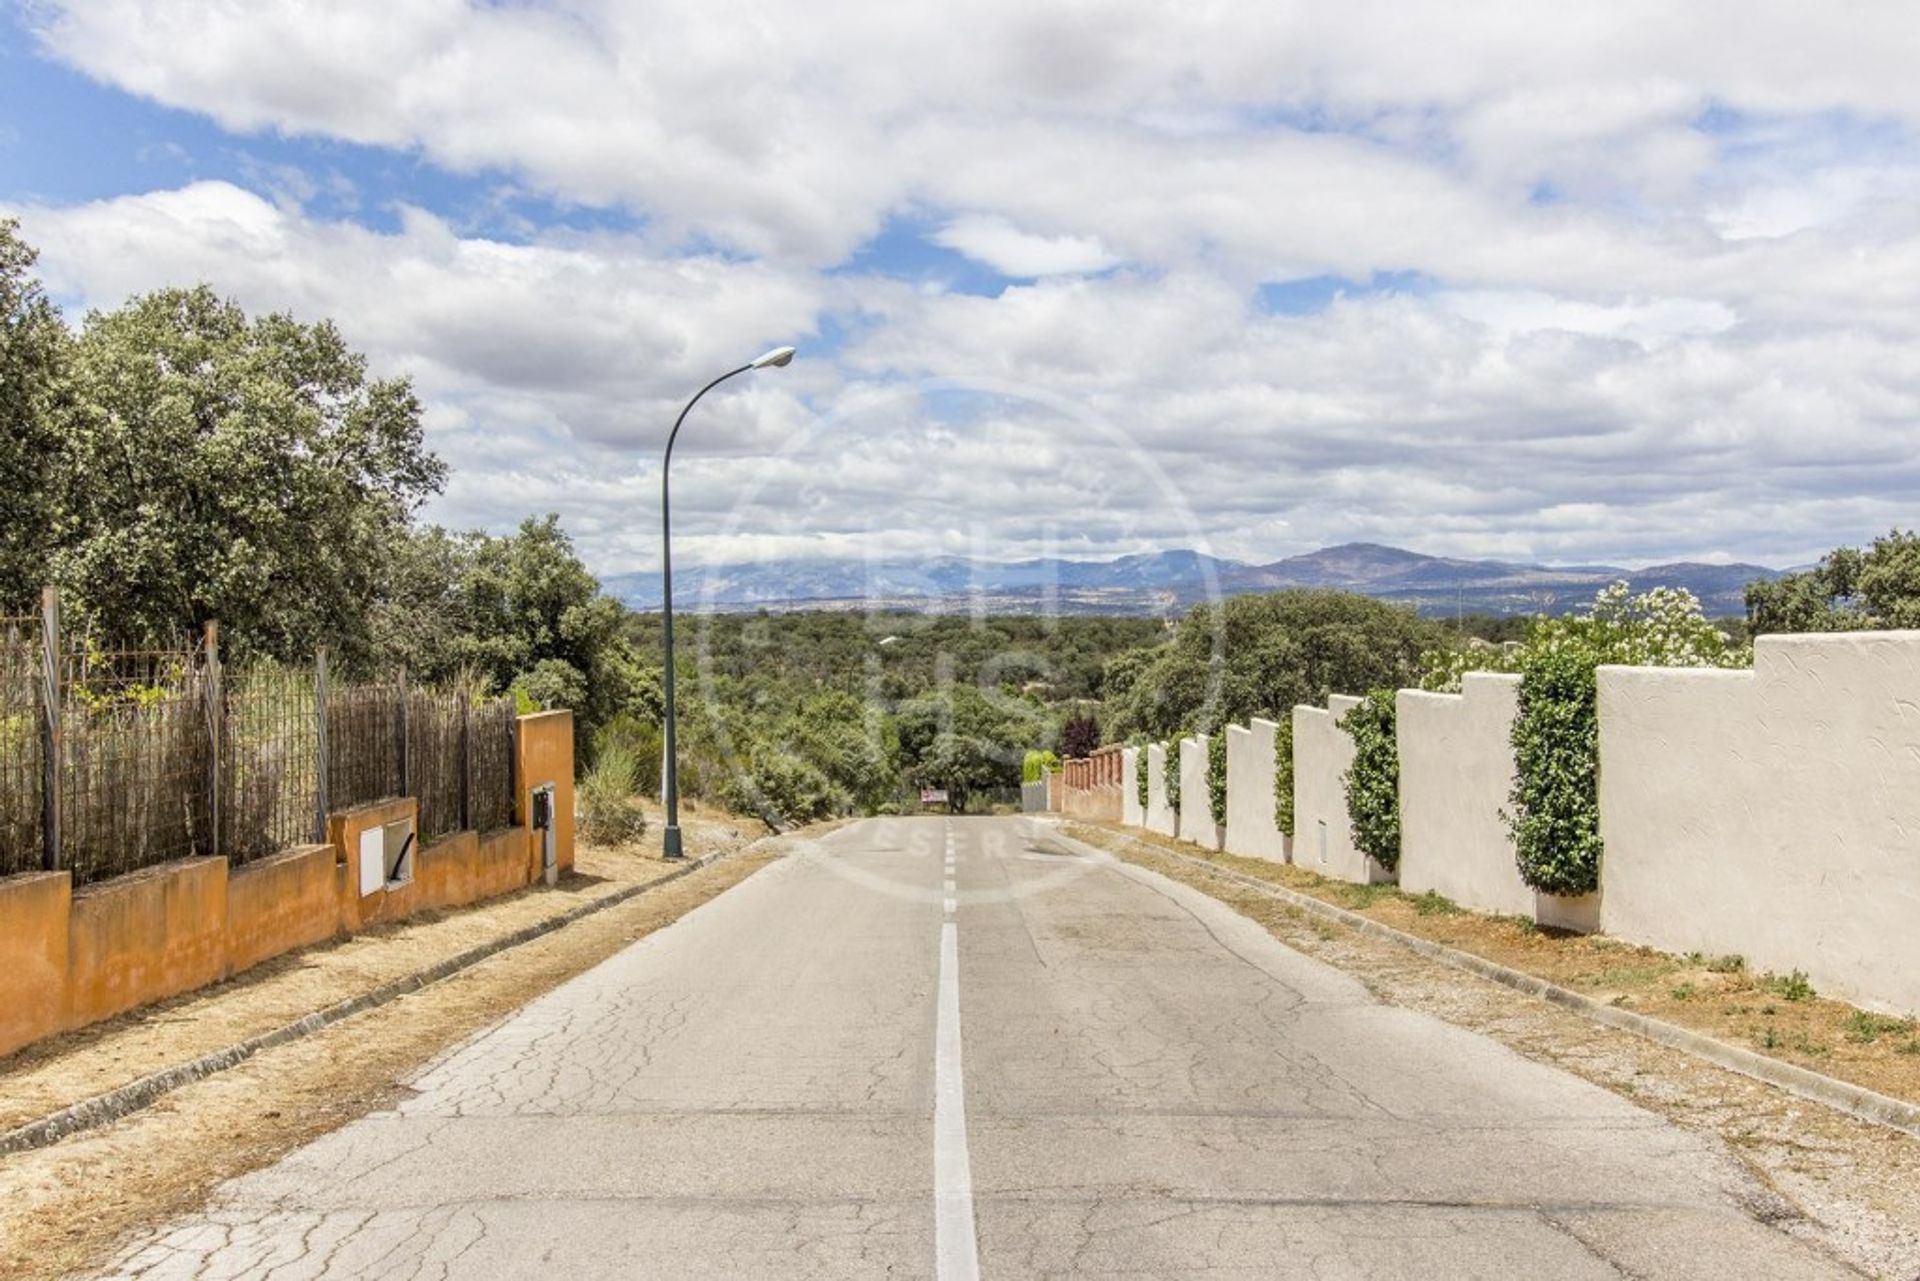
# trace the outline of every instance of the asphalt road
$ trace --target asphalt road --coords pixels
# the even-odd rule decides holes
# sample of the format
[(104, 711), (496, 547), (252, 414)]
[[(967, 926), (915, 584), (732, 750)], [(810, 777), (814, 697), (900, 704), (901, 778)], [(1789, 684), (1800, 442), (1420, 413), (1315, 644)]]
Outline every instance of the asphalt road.
[(1011, 1277), (1040, 1276), (1721, 1278), (1854, 1276), (1756, 1217), (1768, 1198), (1719, 1148), (1614, 1095), (1415, 1012), (1379, 1005), (1352, 979), (1290, 951), (1210, 898), (1060, 839), (1028, 819), (874, 819), (833, 833), (515, 1014), (427, 1069), (399, 1108), (368, 1117), (223, 1190), (199, 1217), (161, 1230), (122, 1260), (116, 1275), (143, 1277)]

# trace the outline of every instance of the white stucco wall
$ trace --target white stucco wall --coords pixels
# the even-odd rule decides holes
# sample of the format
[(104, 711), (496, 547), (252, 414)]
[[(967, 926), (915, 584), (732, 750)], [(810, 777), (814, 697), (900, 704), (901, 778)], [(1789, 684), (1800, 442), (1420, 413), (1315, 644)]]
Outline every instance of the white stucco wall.
[(1169, 804), (1165, 780), (1165, 768), (1167, 756), (1167, 746), (1163, 744), (1152, 744), (1147, 748), (1149, 759), (1149, 802), (1146, 814), (1146, 825), (1149, 830), (1167, 836), (1177, 836), (1177, 814)]
[(1600, 921), (1608, 933), (1668, 950), (1742, 954), (1757, 970), (1803, 970), (1824, 994), (1903, 1013), (1920, 1012), (1920, 631), (1761, 638), (1752, 672), (1602, 667), (1599, 676), (1603, 861)]
[(1392, 880), (1391, 874), (1353, 847), (1350, 817), (1346, 806), (1344, 778), (1355, 752), (1352, 739), (1337, 722), (1361, 700), (1353, 696), (1331, 695), (1325, 709), (1301, 705), (1294, 709), (1295, 818), (1294, 864), (1331, 877), (1362, 883)]
[(1125, 826), (1145, 827), (1145, 810), (1138, 801), (1137, 776), (1139, 749), (1129, 747), (1123, 749), (1122, 786), (1122, 821)]
[(1179, 742), (1182, 804), (1179, 815), (1179, 838), (1211, 850), (1221, 848), (1222, 829), (1213, 822), (1209, 800), (1207, 751), (1208, 743), (1206, 736), (1192, 736)]
[(1231, 726), (1227, 727), (1228, 791), (1224, 848), (1235, 855), (1284, 861), (1288, 858), (1287, 839), (1274, 822), (1274, 784), (1277, 724), (1256, 718), (1247, 727)]
[(1518, 874), (1513, 841), (1500, 814), (1508, 805), (1515, 772), (1510, 735), (1518, 703), (1519, 676), (1470, 672), (1459, 696), (1400, 690), (1396, 700), (1402, 830), (1399, 885), (1411, 892), (1433, 891), (1474, 910), (1534, 916), (1535, 895)]

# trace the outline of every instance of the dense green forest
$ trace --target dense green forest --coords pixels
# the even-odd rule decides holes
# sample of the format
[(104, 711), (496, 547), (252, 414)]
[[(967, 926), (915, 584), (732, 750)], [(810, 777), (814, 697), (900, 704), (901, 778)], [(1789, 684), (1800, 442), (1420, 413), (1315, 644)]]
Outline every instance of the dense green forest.
[[(891, 808), (917, 786), (943, 787), (963, 806), (1017, 786), (1026, 750), (1098, 742), (1097, 710), (1107, 666), (1116, 656), (1163, 642), (1169, 628), (1155, 618), (986, 616), (824, 612), (682, 615), (675, 621), (682, 724), (682, 781), (688, 790), (777, 821), (843, 810)], [(635, 755), (642, 780), (657, 776), (659, 747), (656, 718), (638, 713), (610, 727), (605, 737)], [(632, 615), (626, 633), (634, 651), (651, 656), (661, 652), (659, 615)]]

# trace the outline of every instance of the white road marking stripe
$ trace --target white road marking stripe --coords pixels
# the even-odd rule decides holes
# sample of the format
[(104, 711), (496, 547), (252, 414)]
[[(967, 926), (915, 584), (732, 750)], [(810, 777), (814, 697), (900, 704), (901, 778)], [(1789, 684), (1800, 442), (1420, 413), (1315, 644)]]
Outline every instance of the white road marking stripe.
[(954, 898), (949, 897), (944, 900), (944, 911), (948, 914), (953, 914), (956, 910), (956, 902)]
[(956, 885), (954, 878), (949, 877), (944, 880), (943, 891), (947, 893), (955, 893)]
[(977, 1281), (979, 1269), (966, 1127), (962, 1060), (956, 923), (949, 920), (942, 925), (936, 1041), (936, 1081), (934, 1155), (937, 1277), (944, 1281)]

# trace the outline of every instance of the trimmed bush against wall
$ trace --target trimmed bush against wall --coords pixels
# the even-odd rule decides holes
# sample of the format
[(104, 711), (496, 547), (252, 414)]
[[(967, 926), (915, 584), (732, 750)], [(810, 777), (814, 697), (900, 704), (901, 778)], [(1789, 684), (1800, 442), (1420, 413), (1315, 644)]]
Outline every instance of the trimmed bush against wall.
[(1292, 716), (1288, 713), (1278, 721), (1275, 738), (1274, 813), (1276, 826), (1285, 835), (1292, 838), (1295, 834), (1294, 725)]
[(1389, 688), (1372, 691), (1339, 722), (1353, 740), (1356, 751), (1344, 779), (1354, 846), (1391, 872), (1397, 868), (1400, 850), (1399, 776), (1395, 692)]
[(1213, 822), (1219, 826), (1224, 826), (1227, 820), (1227, 737), (1222, 730), (1207, 737), (1207, 773), (1209, 812)]

